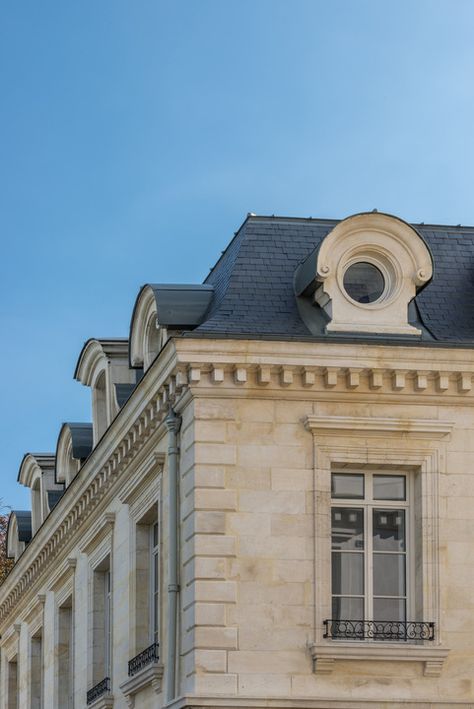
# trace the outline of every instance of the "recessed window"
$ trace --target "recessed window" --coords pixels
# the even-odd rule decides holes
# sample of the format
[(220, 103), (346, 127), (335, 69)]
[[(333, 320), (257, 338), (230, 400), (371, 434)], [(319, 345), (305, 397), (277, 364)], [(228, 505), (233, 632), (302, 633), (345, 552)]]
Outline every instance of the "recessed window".
[[(332, 498), (338, 500), (333, 502), (331, 512), (332, 582), (332, 638), (339, 639), (408, 640), (407, 619), (410, 609), (410, 599), (407, 576), (409, 570), (407, 537), (408, 511), (406, 475), (380, 475), (367, 473), (363, 475), (352, 475), (332, 473)], [(351, 502), (358, 495), (362, 498), (358, 503)]]
[(356, 302), (366, 304), (376, 302), (382, 295), (385, 288), (385, 280), (383, 274), (376, 266), (371, 263), (365, 262), (358, 262), (351, 265), (345, 272), (343, 281), (346, 292)]

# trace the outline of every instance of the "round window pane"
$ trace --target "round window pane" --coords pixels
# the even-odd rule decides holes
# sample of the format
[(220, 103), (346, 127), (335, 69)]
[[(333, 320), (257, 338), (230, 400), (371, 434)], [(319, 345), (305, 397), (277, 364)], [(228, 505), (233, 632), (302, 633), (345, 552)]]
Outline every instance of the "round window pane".
[(364, 262), (360, 262), (352, 265), (347, 269), (344, 275), (344, 287), (349, 296), (358, 303), (371, 303), (377, 301), (383, 293), (385, 285), (384, 277), (379, 269), (371, 263)]

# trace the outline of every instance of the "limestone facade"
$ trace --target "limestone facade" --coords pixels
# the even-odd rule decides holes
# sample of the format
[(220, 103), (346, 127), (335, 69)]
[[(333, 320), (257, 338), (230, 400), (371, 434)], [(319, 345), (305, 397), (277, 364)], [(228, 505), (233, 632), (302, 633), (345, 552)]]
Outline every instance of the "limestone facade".
[[(94, 420), (94, 444), (54, 507), (46, 512), (31, 541), (19, 550), (15, 567), (0, 590), (0, 709), (92, 707), (199, 707), (298, 708), (415, 707), (419, 709), (474, 706), (474, 554), (474, 479), (470, 468), (474, 457), (474, 362), (470, 347), (378, 343), (174, 336), (169, 328), (154, 358), (148, 357), (144, 373), (121, 408), (107, 390), (107, 424), (103, 432)], [(430, 638), (332, 637), (331, 574), (331, 474), (403, 476), (410, 491), (407, 506), (411, 531), (407, 543), (410, 573), (405, 592), (412, 621), (429, 624)], [(174, 464), (177, 472), (177, 584), (169, 583), (173, 565), (172, 486)], [(170, 657), (170, 604), (176, 597), (176, 652)], [(156, 642), (156, 653), (130, 674), (129, 663)], [(107, 678), (107, 687), (95, 699), (87, 693)], [(133, 384), (128, 369), (121, 384)]]

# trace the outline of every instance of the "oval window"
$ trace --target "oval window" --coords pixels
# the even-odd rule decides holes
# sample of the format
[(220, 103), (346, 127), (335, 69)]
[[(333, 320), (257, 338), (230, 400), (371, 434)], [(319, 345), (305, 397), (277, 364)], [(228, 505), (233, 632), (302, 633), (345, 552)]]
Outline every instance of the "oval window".
[(382, 273), (377, 267), (370, 263), (366, 262), (359, 262), (351, 265), (345, 272), (343, 281), (346, 292), (354, 301), (361, 303), (372, 303), (378, 300), (382, 296), (385, 286), (385, 281)]

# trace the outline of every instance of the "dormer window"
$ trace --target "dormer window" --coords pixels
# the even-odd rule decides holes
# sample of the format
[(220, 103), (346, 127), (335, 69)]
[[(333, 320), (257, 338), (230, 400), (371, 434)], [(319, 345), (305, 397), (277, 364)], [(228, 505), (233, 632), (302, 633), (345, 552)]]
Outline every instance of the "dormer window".
[[(295, 276), (295, 290), (297, 296), (312, 297), (313, 305), (321, 308), (327, 321), (325, 328), (327, 333), (364, 333), (421, 336), (421, 330), (408, 322), (408, 307), (418, 291), (430, 281), (433, 270), (431, 255), (424, 241), (414, 228), (401, 220), (382, 213), (357, 214), (340, 222), (333, 229), (299, 267)], [(305, 310), (303, 315), (304, 319), (311, 317), (311, 311)], [(306, 323), (311, 330), (311, 322)]]

